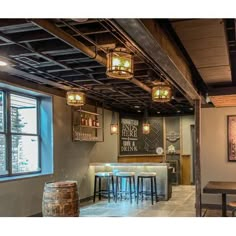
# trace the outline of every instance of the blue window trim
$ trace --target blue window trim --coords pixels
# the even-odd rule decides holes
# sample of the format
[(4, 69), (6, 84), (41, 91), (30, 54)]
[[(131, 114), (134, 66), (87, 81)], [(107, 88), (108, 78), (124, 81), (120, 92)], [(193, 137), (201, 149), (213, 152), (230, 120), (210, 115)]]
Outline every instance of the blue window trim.
[[(5, 106), (4, 114), (5, 124), (4, 131), (7, 138), (8, 136), (8, 145), (11, 140), (10, 136), (12, 135), (11, 132), (9, 122), (10, 124), (10, 100), (6, 98), (6, 94), (10, 95), (11, 94), (15, 94), (36, 99), (37, 103), (37, 129), (39, 160), (39, 170), (33, 172), (12, 174), (8, 172), (11, 171), (11, 166), (8, 165), (9, 161), (7, 159), (7, 167), (8, 175), (0, 175), (0, 182), (12, 181), (17, 180), (29, 178), (34, 178), (36, 177), (52, 175), (54, 171), (53, 164), (53, 123), (52, 125), (53, 117), (52, 96), (47, 95), (21, 88), (21, 90), (19, 93), (18, 87), (10, 86), (10, 88), (0, 88), (0, 91), (3, 91), (5, 94), (4, 106)], [(46, 135), (41, 131), (42, 121), (45, 125), (45, 121), (49, 130)], [(11, 148), (9, 144), (6, 152), (7, 158), (11, 158)], [(44, 145), (42, 145), (42, 138), (43, 134), (45, 136)], [(46, 110), (46, 113), (41, 111)], [(42, 118), (42, 115), (47, 116)], [(6, 122), (8, 117), (8, 124)], [(41, 107), (41, 103), (43, 104)]]

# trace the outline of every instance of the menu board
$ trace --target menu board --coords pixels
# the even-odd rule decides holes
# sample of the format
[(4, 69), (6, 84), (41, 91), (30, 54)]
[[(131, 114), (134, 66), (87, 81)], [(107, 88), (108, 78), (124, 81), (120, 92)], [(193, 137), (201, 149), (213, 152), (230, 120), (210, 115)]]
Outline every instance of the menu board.
[(151, 118), (149, 119), (150, 127), (150, 133), (146, 135), (142, 133), (142, 127), (143, 121), (142, 119), (132, 118), (122, 118), (121, 116), (120, 123), (120, 155), (128, 155), (151, 154), (156, 154), (156, 148), (161, 147), (163, 148), (163, 122), (162, 118), (154, 117), (156, 118)]

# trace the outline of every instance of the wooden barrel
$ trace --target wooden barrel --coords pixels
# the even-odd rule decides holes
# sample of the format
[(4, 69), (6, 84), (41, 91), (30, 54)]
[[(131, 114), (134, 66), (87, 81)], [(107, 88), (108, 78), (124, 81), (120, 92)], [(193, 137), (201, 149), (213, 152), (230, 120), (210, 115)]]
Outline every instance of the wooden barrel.
[(53, 182), (45, 183), (43, 195), (42, 208), (42, 213), (44, 217), (78, 217), (79, 215), (79, 197), (77, 187), (77, 182), (75, 181), (62, 181), (60, 182)]

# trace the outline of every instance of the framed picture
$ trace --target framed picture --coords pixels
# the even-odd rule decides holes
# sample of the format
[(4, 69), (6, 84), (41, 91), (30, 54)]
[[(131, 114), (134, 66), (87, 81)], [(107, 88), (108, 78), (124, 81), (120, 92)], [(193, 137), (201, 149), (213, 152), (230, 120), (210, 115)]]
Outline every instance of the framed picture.
[(230, 115), (228, 116), (227, 117), (227, 130), (228, 148), (228, 161), (236, 161), (236, 115)]

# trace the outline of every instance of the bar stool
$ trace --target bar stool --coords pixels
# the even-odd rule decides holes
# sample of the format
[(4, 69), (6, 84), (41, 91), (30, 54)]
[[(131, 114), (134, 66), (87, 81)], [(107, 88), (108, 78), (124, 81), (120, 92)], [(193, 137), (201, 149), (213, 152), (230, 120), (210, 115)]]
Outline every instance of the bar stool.
[[(129, 194), (130, 199), (130, 203), (132, 203), (132, 195), (133, 193), (135, 198), (135, 172), (117, 172), (116, 174), (115, 172), (116, 180), (116, 187), (115, 200), (117, 203), (118, 193), (119, 193), (121, 197), (121, 201), (122, 199), (122, 194)], [(123, 189), (122, 186), (122, 180), (125, 180), (127, 185), (126, 184), (126, 188), (128, 184), (129, 186), (129, 190)], [(132, 189), (132, 184), (133, 186), (133, 192)]]
[[(110, 194), (112, 193), (114, 199), (114, 182), (113, 173), (111, 172), (97, 172), (96, 174), (95, 172), (94, 187), (94, 191), (93, 202), (95, 202), (96, 196), (97, 195), (99, 196), (99, 200), (101, 200), (102, 193), (108, 195), (108, 202), (110, 202)], [(102, 179), (106, 180), (106, 189), (102, 189)], [(99, 187), (98, 185), (98, 192), (97, 189), (97, 180), (98, 180)], [(110, 183), (112, 186), (112, 192), (110, 189)]]
[[(143, 194), (148, 194), (150, 192), (152, 204), (153, 206), (153, 195), (155, 195), (156, 202), (158, 201), (157, 192), (156, 177), (156, 173), (154, 172), (142, 172), (138, 174), (137, 179), (137, 205), (138, 203), (140, 193), (143, 201)], [(151, 189), (149, 192), (147, 189), (147, 185), (146, 187), (146, 191), (143, 190), (143, 180), (146, 179), (150, 180), (151, 185)], [(139, 190), (140, 184), (141, 181), (141, 191)], [(154, 192), (153, 189), (153, 183), (154, 185)]]

